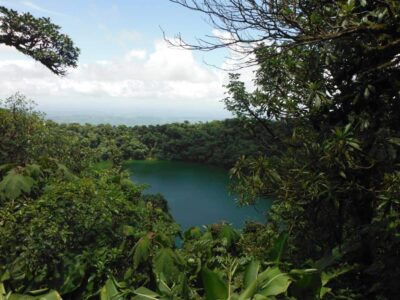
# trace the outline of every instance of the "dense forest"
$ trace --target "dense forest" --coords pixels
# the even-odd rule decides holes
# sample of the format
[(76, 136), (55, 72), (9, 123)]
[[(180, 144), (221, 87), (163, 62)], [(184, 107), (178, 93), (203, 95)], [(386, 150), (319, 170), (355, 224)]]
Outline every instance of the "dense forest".
[[(200, 299), (219, 300), (274, 299), (398, 299), (400, 295), (400, 188), (399, 158), (400, 136), (400, 3), (396, 0), (371, 1), (367, 0), (324, 1), (170, 0), (207, 16), (215, 28), (230, 33), (230, 39), (200, 40), (198, 44), (191, 44), (182, 39), (170, 41), (173, 45), (192, 50), (211, 50), (226, 47), (245, 55), (244, 66), (257, 65), (254, 91), (248, 91), (239, 74), (231, 74), (224, 105), (237, 117), (231, 120), (194, 124), (189, 123), (134, 127), (102, 125), (56, 124), (37, 112), (28, 98), (18, 93), (0, 103), (0, 299)], [(160, 159), (194, 161), (229, 167), (235, 182), (231, 189), (240, 196), (241, 205), (250, 205), (266, 197), (274, 200), (266, 224), (248, 223), (241, 231), (223, 223), (191, 228), (182, 233), (169, 213), (166, 201), (160, 195), (143, 195), (143, 187), (132, 182), (121, 166), (127, 159)], [(11, 46), (45, 65), (56, 75), (64, 75), (68, 67), (76, 67), (79, 50), (50, 20), (0, 7), (0, 43)], [(110, 169), (95, 168), (97, 163), (106, 160), (113, 162)], [(182, 247), (177, 247), (175, 241), (178, 236), (184, 241)]]
[[(139, 160), (146, 159), (175, 160), (205, 163), (227, 167), (232, 167), (241, 156), (256, 156), (263, 153), (263, 143), (272, 143), (271, 139), (260, 140), (261, 129), (250, 125), (248, 121), (236, 119), (226, 119), (228, 120), (193, 124), (187, 122), (157, 125), (127, 127), (123, 125), (119, 126), (101, 125), (57, 124), (53, 122), (47, 124), (54, 129), (74, 137), (93, 151), (92, 157), (100, 161), (108, 160), (117, 161), (135, 159)], [(278, 130), (278, 125), (271, 122), (272, 126)], [(282, 125), (280, 130), (284, 130)]]

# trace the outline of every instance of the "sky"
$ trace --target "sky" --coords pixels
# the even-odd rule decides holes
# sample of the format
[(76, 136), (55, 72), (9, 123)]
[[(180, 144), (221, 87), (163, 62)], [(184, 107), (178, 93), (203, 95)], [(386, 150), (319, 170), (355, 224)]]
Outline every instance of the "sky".
[[(229, 54), (226, 49), (213, 52), (196, 52), (169, 47), (163, 38), (163, 30), (170, 39), (179, 33), (189, 42), (194, 42), (196, 37), (219, 34), (208, 23), (204, 15), (189, 10), (166, 0), (0, 0), (0, 4), (21, 12), (29, 12), (38, 17), (50, 17), (52, 21), (62, 27), (61, 31), (69, 35), (81, 51), (78, 67), (69, 71), (65, 77), (58, 77), (30, 58), (7, 46), (0, 46), (0, 98), (8, 97), (18, 91), (26, 95), (38, 104), (38, 109), (52, 117), (61, 119), (76, 115), (97, 116), (109, 116), (123, 120), (130, 118), (162, 120), (170, 121), (223, 119), (232, 116), (225, 108), (221, 100), (226, 97), (223, 85), (227, 83), (228, 73), (212, 66), (224, 67), (229, 61)], [(246, 77), (251, 77), (251, 73), (248, 69)]]

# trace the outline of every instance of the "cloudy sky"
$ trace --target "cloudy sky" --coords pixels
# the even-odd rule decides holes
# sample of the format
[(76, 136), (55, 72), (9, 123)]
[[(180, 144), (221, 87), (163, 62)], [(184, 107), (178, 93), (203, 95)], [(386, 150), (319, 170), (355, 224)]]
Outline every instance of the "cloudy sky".
[(20, 54), (12, 48), (0, 46), (0, 97), (4, 98), (18, 91), (22, 92), (37, 102), (40, 110), (52, 115), (63, 115), (84, 114), (128, 117), (182, 119), (201, 119), (208, 120), (230, 117), (220, 100), (224, 97), (224, 86), (228, 74), (208, 65), (222, 66), (227, 63), (227, 51), (198, 53), (168, 47), (163, 39), (161, 27), (170, 38), (179, 33), (189, 41), (207, 35), (215, 34), (202, 15), (188, 10), (165, 0), (30, 0), (0, 0), (0, 4), (23, 12), (28, 11), (37, 16), (51, 17), (52, 21), (62, 27), (62, 31), (70, 36), (81, 50), (78, 68), (70, 70), (66, 77), (58, 78), (45, 68), (31, 59)]

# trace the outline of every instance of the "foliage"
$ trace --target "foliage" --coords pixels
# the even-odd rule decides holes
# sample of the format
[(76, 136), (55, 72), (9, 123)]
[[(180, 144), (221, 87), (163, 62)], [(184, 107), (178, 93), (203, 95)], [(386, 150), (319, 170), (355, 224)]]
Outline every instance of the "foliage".
[(38, 290), (34, 291), (30, 291), (29, 293), (25, 294), (10, 293), (6, 293), (6, 289), (5, 291), (4, 286), (1, 282), (0, 285), (0, 299), (3, 300), (3, 299), (8, 300), (60, 300), (62, 299), (58, 292), (53, 290), (51, 292), (47, 289)]
[[(59, 125), (60, 130), (76, 135), (86, 142), (92, 150), (97, 151), (99, 161), (110, 160), (115, 165), (121, 164), (122, 160), (130, 160), (153, 159), (187, 161), (205, 163), (227, 167), (233, 166), (236, 160), (244, 155), (253, 156), (262, 150), (261, 144), (271, 142), (259, 136), (261, 132), (260, 128), (249, 127), (250, 123), (235, 119), (192, 124), (186, 122), (160, 125), (138, 126), (131, 127), (123, 126), (99, 125), (95, 126), (87, 124), (83, 125), (75, 124), (65, 124)], [(284, 130), (280, 124), (271, 124), (279, 130)], [(242, 128), (247, 125), (247, 129)]]
[[(399, 165), (399, 81), (400, 65), (399, 28), (400, 10), (399, 1), (389, 0), (310, 1), (186, 0), (171, 0), (176, 3), (207, 15), (214, 26), (230, 38), (202, 40), (195, 46), (178, 39), (178, 45), (185, 48), (205, 50), (228, 47), (237, 54), (244, 54), (244, 66), (257, 65), (254, 91), (249, 92), (237, 73), (231, 74), (225, 106), (237, 116), (257, 123), (264, 133), (278, 145), (276, 153), (267, 152), (269, 147), (264, 148), (266, 156), (241, 158), (231, 172), (237, 180), (233, 186), (244, 204), (250, 204), (265, 197), (275, 199), (269, 219), (277, 232), (285, 231), (289, 232), (287, 259), (295, 264), (309, 259), (315, 260), (336, 247), (353, 248), (342, 257), (343, 262), (360, 264), (360, 271), (338, 285), (344, 289), (348, 288), (366, 298), (392, 299), (400, 297), (400, 289), (394, 282), (399, 280), (398, 225), (399, 211), (393, 197)], [(269, 125), (270, 120), (286, 124), (290, 134), (283, 134)], [(387, 208), (387, 216), (382, 214), (383, 207)]]
[[(263, 263), (259, 261), (246, 259), (238, 255), (227, 260), (218, 267), (210, 267), (206, 261), (203, 267), (198, 268), (196, 273), (190, 267), (194, 264), (189, 259), (185, 265), (183, 257), (192, 253), (180, 250), (174, 252), (168, 248), (162, 248), (161, 256), (168, 256), (162, 259), (164, 267), (160, 269), (155, 263), (153, 270), (156, 277), (156, 285), (155, 289), (143, 286), (139, 287), (131, 286), (125, 282), (118, 282), (114, 279), (109, 279), (102, 291), (106, 291), (119, 299), (128, 299), (133, 296), (133, 299), (220, 299), (228, 300), (253, 299), (270, 299), (276, 296), (282, 299), (324, 299), (335, 295), (329, 286), (337, 277), (348, 272), (353, 268), (346, 267), (336, 268), (327, 271), (315, 268), (303, 269), (292, 269), (284, 266), (289, 271), (284, 271), (275, 263)], [(193, 228), (186, 233), (187, 238), (193, 233), (201, 239), (209, 238), (208, 231), (199, 234), (197, 229)], [(181, 270), (181, 276), (174, 275), (174, 268), (187, 266)], [(219, 237), (215, 237), (216, 242), (223, 243)], [(170, 272), (170, 276), (164, 275)]]

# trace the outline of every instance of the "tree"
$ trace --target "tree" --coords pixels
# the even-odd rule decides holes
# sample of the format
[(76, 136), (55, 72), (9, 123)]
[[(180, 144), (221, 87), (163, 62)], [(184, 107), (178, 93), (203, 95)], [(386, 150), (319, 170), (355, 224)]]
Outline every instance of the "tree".
[[(208, 50), (225, 47), (245, 55), (244, 66), (256, 64), (258, 68), (255, 81), (257, 88), (254, 92), (248, 92), (238, 75), (233, 74), (227, 87), (230, 96), (225, 99), (226, 106), (239, 117), (254, 120), (264, 128), (264, 134), (272, 136), (280, 146), (277, 155), (239, 161), (233, 171), (240, 181), (235, 188), (242, 196), (243, 203), (253, 203), (259, 196), (276, 198), (270, 219), (289, 232), (290, 256), (293, 261), (314, 258), (338, 246), (344, 253), (350, 244), (353, 249), (343, 258), (346, 262), (361, 264), (361, 272), (343, 285), (351, 287), (365, 296), (396, 298), (400, 293), (397, 285), (389, 283), (400, 279), (397, 233), (400, 229), (398, 221), (400, 209), (395, 194), (399, 169), (400, 89), (400, 2), (392, 0), (373, 1), (365, 0), (332, 1), (298, 0), (267, 0), (263, 1), (243, 0), (207, 0), (199, 1), (173, 0), (171, 1), (207, 15), (213, 25), (224, 33), (222, 38), (201, 39), (198, 44), (189, 44), (179, 37), (176, 45), (191, 49)], [(284, 122), (291, 133), (288, 138), (273, 130), (266, 120)]]
[(1, 134), (0, 155), (0, 164), (9, 163), (23, 164), (27, 162), (32, 155), (33, 149), (42, 143), (39, 137), (44, 128), (43, 121), (40, 114), (33, 110), (34, 104), (32, 100), (28, 99), (22, 94), (16, 93), (3, 101), (0, 100), (0, 113), (0, 130)]
[(67, 67), (76, 67), (78, 58), (80, 51), (73, 43), (71, 39), (66, 35), (59, 32), (60, 26), (53, 24), (49, 18), (36, 18), (29, 13), (20, 14), (16, 11), (8, 9), (0, 5), (0, 44), (4, 44), (15, 48), (24, 54), (30, 56), (44, 65), (57, 75), (65, 75)]

